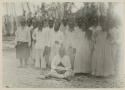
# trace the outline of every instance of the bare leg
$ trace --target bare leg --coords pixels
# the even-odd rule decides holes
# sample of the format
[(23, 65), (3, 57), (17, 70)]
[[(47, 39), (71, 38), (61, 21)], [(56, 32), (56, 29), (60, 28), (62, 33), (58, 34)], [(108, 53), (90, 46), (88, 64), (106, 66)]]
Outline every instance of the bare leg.
[(23, 61), (21, 57), (20, 59), (20, 66), (18, 67), (23, 67)]
[(49, 64), (49, 56), (47, 55), (45, 55), (44, 58), (46, 62), (46, 66), (49, 67), (50, 67)]
[(35, 62), (35, 68), (40, 68), (40, 54), (39, 50), (36, 51)]
[(46, 62), (44, 58), (43, 57), (43, 51), (41, 51), (41, 57), (40, 55), (41, 63), (40, 61), (41, 67), (41, 69), (44, 69), (42, 70), (46, 69)]
[(28, 59), (24, 59), (25, 67), (27, 67), (28, 63)]

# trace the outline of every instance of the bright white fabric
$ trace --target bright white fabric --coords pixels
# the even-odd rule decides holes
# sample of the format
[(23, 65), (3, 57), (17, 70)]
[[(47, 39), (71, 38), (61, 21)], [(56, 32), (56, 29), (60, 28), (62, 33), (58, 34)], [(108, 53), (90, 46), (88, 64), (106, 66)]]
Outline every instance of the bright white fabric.
[(15, 38), (15, 44), (17, 44), (17, 41), (25, 42), (29, 42), (30, 45), (31, 43), (31, 39), (30, 32), (27, 27), (21, 28), (20, 26), (15, 33), (16, 37)]
[(45, 39), (43, 30), (41, 31), (37, 30), (39, 29), (37, 27), (34, 31), (32, 36), (34, 40), (36, 40), (35, 48), (38, 49), (43, 49), (45, 45), (44, 46)]
[[(61, 63), (64, 65), (64, 69), (66, 70), (70, 70), (71, 68), (70, 58), (69, 57), (65, 55), (64, 57), (60, 57), (59, 55), (56, 55), (52, 61), (51, 65), (51, 69), (59, 69), (59, 68), (58, 64)], [(62, 66), (62, 68), (63, 68), (63, 67)]]

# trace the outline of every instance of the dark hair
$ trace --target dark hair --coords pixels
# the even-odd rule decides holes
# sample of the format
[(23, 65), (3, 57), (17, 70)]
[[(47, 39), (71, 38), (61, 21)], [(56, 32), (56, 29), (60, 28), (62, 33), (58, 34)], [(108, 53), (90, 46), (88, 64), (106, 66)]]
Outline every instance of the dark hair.
[(62, 22), (63, 25), (66, 26), (67, 26), (68, 19), (63, 19)]
[(85, 31), (85, 35), (88, 40), (91, 40), (92, 38), (92, 31), (88, 29)]
[(20, 22), (21, 26), (24, 26), (26, 23), (26, 21), (22, 21)]
[(54, 29), (56, 32), (59, 31), (59, 30), (61, 23), (62, 22), (55, 22)]
[(54, 20), (49, 20), (48, 23), (50, 28), (53, 28), (54, 22)]
[(27, 25), (30, 26), (34, 23), (32, 23), (32, 18), (29, 18), (27, 21)]

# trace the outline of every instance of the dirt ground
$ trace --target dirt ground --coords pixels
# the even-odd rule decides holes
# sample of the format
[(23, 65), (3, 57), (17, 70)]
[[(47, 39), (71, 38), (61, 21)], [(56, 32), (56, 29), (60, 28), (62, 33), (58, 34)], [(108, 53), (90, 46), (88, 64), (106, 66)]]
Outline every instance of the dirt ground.
[(26, 68), (18, 68), (19, 64), (19, 60), (16, 59), (15, 54), (15, 48), (14, 50), (12, 42), (4, 42), (3, 45), (3, 87), (8, 88), (120, 88), (125, 87), (125, 73), (123, 73), (123, 72), (117, 75), (111, 77), (103, 78), (99, 78), (88, 75), (81, 74), (76, 76), (70, 81), (55, 79), (51, 79), (43, 80), (39, 78), (40, 74), (43, 73), (47, 73), (45, 72), (40, 71), (42, 70), (37, 70), (31, 67), (30, 65)]

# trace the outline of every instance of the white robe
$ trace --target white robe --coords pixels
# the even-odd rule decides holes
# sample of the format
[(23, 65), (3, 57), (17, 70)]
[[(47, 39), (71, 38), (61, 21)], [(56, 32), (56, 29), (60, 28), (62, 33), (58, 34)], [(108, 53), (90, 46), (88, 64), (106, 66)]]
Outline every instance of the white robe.
[(52, 47), (51, 58), (52, 60), (56, 54), (57, 56), (59, 49), (59, 48), (61, 45), (62, 43), (63, 45), (64, 37), (64, 33), (59, 30), (60, 31), (56, 32), (54, 30), (53, 36), (53, 40), (52, 45), (53, 43)]
[(43, 28), (44, 36), (45, 40), (44, 44), (46, 45), (44, 46), (48, 46), (51, 47), (53, 43), (53, 37), (54, 29), (53, 28), (45, 27), (47, 28)]
[[(44, 43), (45, 41), (43, 29), (42, 31), (38, 31), (37, 27), (33, 33), (33, 39), (36, 40), (35, 47), (36, 51), (35, 58), (36, 62), (35, 60), (35, 67), (38, 67), (38, 69), (41, 65), (41, 68), (46, 68), (46, 62), (44, 58), (43, 57), (43, 53), (45, 45)], [(41, 59), (41, 64), (40, 62)]]
[[(57, 78), (66, 78), (69, 77), (73, 75), (73, 73), (71, 68), (71, 62), (70, 62), (70, 59), (69, 56), (65, 55), (64, 57), (60, 57), (60, 55), (59, 54), (54, 57), (51, 64), (51, 71), (49, 75), (53, 76), (53, 77), (57, 77)], [(60, 74), (59, 72), (57, 72), (57, 69), (58, 71), (64, 71), (64, 73)], [(63, 66), (59, 66), (60, 63), (62, 63)], [(64, 66), (64, 67), (63, 67)]]
[[(70, 32), (68, 28), (67, 28), (65, 36), (65, 40), (64, 43), (66, 50), (66, 54), (69, 55), (71, 62), (72, 66), (72, 70), (74, 68), (74, 64), (75, 56), (76, 52), (75, 54), (74, 49), (75, 51), (78, 46), (79, 45), (77, 41), (79, 41), (77, 39), (76, 32), (78, 31), (75, 30), (71, 32), (71, 30)], [(78, 44), (78, 45), (77, 46), (77, 44)]]
[(85, 36), (85, 32), (80, 29), (77, 27), (76, 26), (75, 30), (74, 34), (75, 32), (75, 38), (76, 38), (74, 42), (75, 42), (76, 50), (76, 54), (74, 64), (74, 73), (89, 73), (90, 71), (90, 67), (91, 69), (90, 64), (90, 58), (89, 60), (90, 55), (90, 51), (89, 42)]

